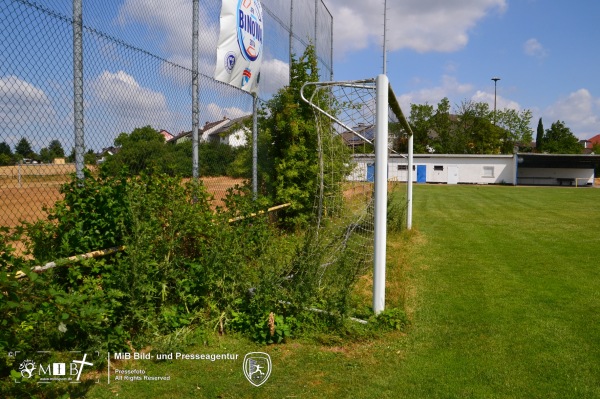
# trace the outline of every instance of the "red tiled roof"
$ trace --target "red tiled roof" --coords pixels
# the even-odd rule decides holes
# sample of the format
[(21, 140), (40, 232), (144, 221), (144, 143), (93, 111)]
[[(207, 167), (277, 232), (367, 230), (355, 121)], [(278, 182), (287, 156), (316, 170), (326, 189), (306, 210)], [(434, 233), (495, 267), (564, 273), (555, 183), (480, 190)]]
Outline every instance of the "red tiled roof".
[(592, 145), (596, 144), (600, 144), (600, 134), (597, 135), (589, 139), (588, 141), (592, 143)]

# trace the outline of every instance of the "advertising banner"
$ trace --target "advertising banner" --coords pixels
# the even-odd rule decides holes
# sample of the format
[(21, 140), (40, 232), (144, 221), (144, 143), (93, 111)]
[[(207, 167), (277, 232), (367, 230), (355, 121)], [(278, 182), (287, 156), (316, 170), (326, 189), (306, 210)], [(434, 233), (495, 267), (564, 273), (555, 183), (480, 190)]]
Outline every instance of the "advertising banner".
[(220, 21), (220, 34), (217, 49), (217, 58), (215, 72), (215, 79), (232, 85), (249, 92), (257, 92), (260, 76), (260, 68), (263, 52), (263, 17), (261, 5), (259, 0), (223, 0)]

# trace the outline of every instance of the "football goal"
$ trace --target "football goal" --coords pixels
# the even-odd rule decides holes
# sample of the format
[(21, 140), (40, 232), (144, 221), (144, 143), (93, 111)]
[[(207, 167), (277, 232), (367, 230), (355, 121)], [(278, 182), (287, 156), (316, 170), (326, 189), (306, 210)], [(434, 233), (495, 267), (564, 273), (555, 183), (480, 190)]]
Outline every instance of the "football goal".
[(335, 257), (339, 251), (347, 250), (350, 239), (354, 241), (353, 250), (362, 252), (356, 256), (368, 254), (373, 266), (373, 310), (376, 315), (385, 309), (385, 284), (388, 195), (388, 156), (397, 140), (406, 140), (408, 149), (407, 154), (401, 155), (407, 158), (406, 229), (412, 229), (412, 191), (413, 169), (412, 155), (413, 139), (412, 131), (401, 109), (386, 75), (380, 75), (375, 78), (355, 81), (321, 82), (308, 82), (302, 88), (302, 98), (314, 109), (318, 138), (319, 164), (319, 192), (315, 202), (318, 228), (330, 228), (338, 224), (337, 245), (331, 245), (330, 257)]

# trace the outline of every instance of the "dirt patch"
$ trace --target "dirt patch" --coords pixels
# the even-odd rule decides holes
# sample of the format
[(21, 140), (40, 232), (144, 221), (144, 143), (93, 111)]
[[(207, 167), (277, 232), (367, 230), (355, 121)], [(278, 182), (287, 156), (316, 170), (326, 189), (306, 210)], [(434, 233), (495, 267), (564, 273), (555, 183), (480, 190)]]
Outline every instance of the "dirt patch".
[[(5, 182), (0, 187), (0, 226), (7, 226), (12, 227), (16, 226), (22, 221), (33, 222), (47, 216), (42, 207), (50, 207), (63, 198), (59, 191), (61, 184), (68, 181), (67, 175), (55, 176), (58, 181), (26, 181), (22, 177), (21, 184), (12, 180), (9, 184)], [(214, 206), (222, 206), (228, 189), (238, 184), (244, 184), (244, 179), (236, 179), (228, 177), (208, 177), (201, 178), (207, 189), (214, 197)], [(54, 172), (53, 166), (62, 167), (66, 165), (48, 165), (47, 169), (36, 169), (37, 171)], [(55, 175), (46, 175), (47, 178)]]
[(594, 181), (594, 187), (600, 187), (600, 178), (595, 178)]
[(62, 195), (59, 191), (60, 185), (52, 184), (44, 185), (40, 184), (26, 187), (0, 187), (0, 225), (12, 227), (18, 225), (21, 220), (32, 222), (45, 217), (44, 206), (53, 206), (56, 201), (62, 199)]

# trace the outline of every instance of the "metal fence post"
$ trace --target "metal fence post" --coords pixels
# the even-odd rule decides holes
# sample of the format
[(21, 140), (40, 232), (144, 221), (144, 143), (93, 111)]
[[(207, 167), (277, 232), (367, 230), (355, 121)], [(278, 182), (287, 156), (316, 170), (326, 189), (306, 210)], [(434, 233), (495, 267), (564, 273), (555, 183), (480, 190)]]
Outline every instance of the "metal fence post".
[(252, 182), (253, 198), (256, 199), (258, 194), (258, 120), (257, 116), (258, 110), (258, 97), (256, 93), (253, 93), (253, 111), (252, 134)]
[(82, 0), (73, 0), (73, 84), (74, 106), (74, 135), (75, 153), (76, 175), (78, 179), (83, 179), (84, 157), (85, 146), (84, 137), (84, 119), (83, 96), (83, 43), (82, 32), (83, 28), (82, 15)]
[(293, 28), (294, 4), (294, 0), (290, 0), (290, 16), (289, 37), (289, 70), (288, 83), (292, 82), (291, 81), (291, 76), (293, 52)]
[(192, 50), (192, 131), (192, 175), (195, 180), (199, 178), (199, 139), (198, 135), (199, 125), (199, 110), (198, 87), (198, 58), (199, 30), (199, 0), (193, 0), (193, 27)]

